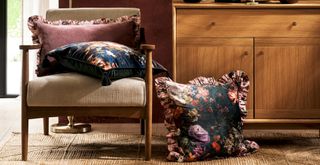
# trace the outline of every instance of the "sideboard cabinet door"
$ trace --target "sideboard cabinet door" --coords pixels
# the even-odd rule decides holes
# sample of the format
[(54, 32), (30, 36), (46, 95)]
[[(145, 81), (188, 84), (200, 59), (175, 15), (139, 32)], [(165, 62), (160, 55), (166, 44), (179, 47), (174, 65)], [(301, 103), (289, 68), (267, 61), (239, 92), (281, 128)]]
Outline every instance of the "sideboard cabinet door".
[(255, 118), (270, 118), (268, 119), (277, 118), (287, 119), (290, 118), (320, 118), (320, 53), (320, 38), (256, 38), (255, 41), (255, 91)]
[(251, 85), (249, 92), (248, 101), (248, 118), (253, 118), (253, 110), (252, 112), (253, 104), (253, 86), (254, 82), (253, 75), (253, 38), (223, 38), (181, 37), (177, 37), (176, 62), (176, 78), (177, 82), (186, 83), (191, 80), (198, 76), (211, 77), (219, 78), (223, 75), (231, 71), (236, 70), (242, 70), (246, 72), (249, 76), (250, 81)]

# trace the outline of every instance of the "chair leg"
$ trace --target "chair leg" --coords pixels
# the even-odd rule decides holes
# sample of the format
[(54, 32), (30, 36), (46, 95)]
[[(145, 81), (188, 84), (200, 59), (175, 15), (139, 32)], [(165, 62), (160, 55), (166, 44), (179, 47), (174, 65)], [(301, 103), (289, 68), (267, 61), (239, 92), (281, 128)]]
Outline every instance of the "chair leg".
[(145, 135), (145, 120), (144, 119), (140, 119), (140, 131), (141, 135)]
[(22, 117), (22, 122), (21, 129), (22, 127), (21, 133), (22, 131), (21, 135), (22, 137), (21, 136), (22, 142), (22, 160), (25, 161), (27, 160), (28, 150), (28, 119), (26, 117)]
[(152, 146), (152, 142), (151, 144), (152, 140), (152, 117), (153, 116), (149, 117), (145, 120), (146, 124), (145, 135), (145, 160), (148, 161), (151, 159), (151, 155), (152, 151), (151, 152)]
[(48, 135), (49, 133), (49, 119), (50, 118), (47, 117), (43, 118), (43, 127), (44, 135)]
[(148, 119), (146, 121), (146, 127), (145, 142), (145, 160), (148, 161), (151, 159), (151, 147), (152, 143), (151, 145), (152, 137), (152, 120)]
[(146, 64), (146, 79), (145, 77), (146, 83), (146, 120), (145, 147), (145, 160), (148, 161), (151, 159), (151, 148), (152, 130), (152, 105), (153, 97), (152, 99), (153, 93), (153, 87), (152, 68), (152, 49), (153, 51), (155, 47), (152, 45), (141, 45), (147, 55)]

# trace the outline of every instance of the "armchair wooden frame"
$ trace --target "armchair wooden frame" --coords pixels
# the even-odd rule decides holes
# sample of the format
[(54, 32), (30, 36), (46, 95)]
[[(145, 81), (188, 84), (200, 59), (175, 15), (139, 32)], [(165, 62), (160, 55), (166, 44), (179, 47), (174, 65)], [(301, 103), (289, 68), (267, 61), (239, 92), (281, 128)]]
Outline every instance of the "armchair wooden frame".
[[(145, 44), (141, 44), (140, 48), (144, 51), (147, 57), (146, 60), (146, 75), (145, 79), (146, 85), (146, 103), (145, 107), (78, 107), (63, 107), (59, 106), (55, 107), (36, 107), (28, 106), (27, 101), (27, 94), (29, 78), (29, 50), (34, 49), (38, 49), (42, 46), (38, 45), (21, 45), (20, 48), (23, 52), (22, 63), (22, 80), (21, 107), (22, 113), (21, 117), (22, 151), (22, 160), (26, 161), (28, 153), (28, 124), (29, 119), (38, 118), (43, 118), (44, 131), (44, 135), (48, 135), (49, 117), (60, 116), (70, 116), (74, 115), (79, 116), (99, 116), (120, 117), (142, 119), (140, 120), (145, 121), (145, 133), (142, 131), (145, 135), (145, 160), (151, 160), (151, 150), (152, 128), (152, 86), (153, 82), (152, 73), (152, 52), (155, 48), (155, 45)], [(141, 130), (144, 130), (142, 127)]]

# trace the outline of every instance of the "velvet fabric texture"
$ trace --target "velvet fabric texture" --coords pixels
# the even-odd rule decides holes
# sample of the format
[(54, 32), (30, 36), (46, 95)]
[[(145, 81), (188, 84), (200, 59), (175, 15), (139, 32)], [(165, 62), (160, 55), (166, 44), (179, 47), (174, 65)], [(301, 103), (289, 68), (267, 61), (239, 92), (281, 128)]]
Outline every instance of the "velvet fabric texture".
[(241, 71), (235, 71), (225, 75), (217, 81), (213, 78), (198, 77), (190, 81), (190, 84), (179, 84), (166, 77), (160, 77), (155, 80), (157, 94), (160, 99), (161, 104), (165, 109), (165, 125), (169, 131), (167, 135), (168, 149), (169, 153), (167, 159), (171, 161), (192, 161), (205, 160), (223, 157), (234, 156), (243, 156), (256, 151), (259, 147), (257, 143), (245, 139), (242, 133), (243, 121), (246, 116), (246, 101), (249, 85), (249, 80), (247, 75)]
[[(144, 78), (145, 76), (146, 56), (138, 51), (135, 50), (124, 45), (112, 42), (92, 41), (94, 42), (85, 42), (75, 43), (63, 46), (53, 50), (48, 53), (44, 62), (44, 67), (53, 63), (50, 62), (50, 58), (56, 59), (58, 63), (56, 67), (64, 67), (72, 71), (74, 71), (98, 78), (102, 78), (102, 85), (110, 85), (112, 80), (120, 79), (127, 77), (139, 77)], [(155, 61), (153, 61), (153, 72), (155, 75), (161, 73), (168, 75), (166, 69), (161, 65)]]
[[(53, 21), (48, 21), (39, 16), (33, 16), (29, 18), (28, 26), (33, 34), (32, 38), (34, 43), (42, 44), (42, 46), (38, 55), (38, 67), (36, 71), (37, 75), (40, 76), (51, 74), (58, 72), (55, 68), (49, 68), (51, 67), (44, 68), (42, 64), (44, 59), (45, 54), (54, 49), (61, 46), (77, 42), (92, 41), (111, 41), (120, 43), (126, 45), (130, 47), (136, 47), (139, 41), (140, 16), (123, 16), (116, 19), (112, 19), (104, 18), (94, 20), (86, 21), (65, 20)], [(53, 61), (55, 59), (50, 59)]]

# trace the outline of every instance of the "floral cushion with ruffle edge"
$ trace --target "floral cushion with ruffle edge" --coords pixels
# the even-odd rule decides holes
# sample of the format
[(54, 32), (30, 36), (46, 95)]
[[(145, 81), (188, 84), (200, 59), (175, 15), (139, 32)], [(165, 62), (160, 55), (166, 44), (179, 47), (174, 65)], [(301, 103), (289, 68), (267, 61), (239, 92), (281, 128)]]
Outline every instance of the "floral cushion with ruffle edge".
[(160, 77), (155, 80), (155, 84), (158, 98), (165, 110), (165, 125), (168, 130), (167, 139), (169, 153), (167, 157), (168, 161), (179, 161), (177, 162), (190, 161), (207, 160), (224, 157), (233, 156), (243, 156), (257, 151), (259, 147), (254, 141), (246, 140), (242, 134), (243, 122), (247, 114), (246, 107), (246, 100), (249, 87), (249, 80), (247, 74), (242, 71), (233, 71), (223, 76), (217, 81), (213, 78), (198, 77), (186, 84), (181, 84), (174, 82), (169, 77)]

